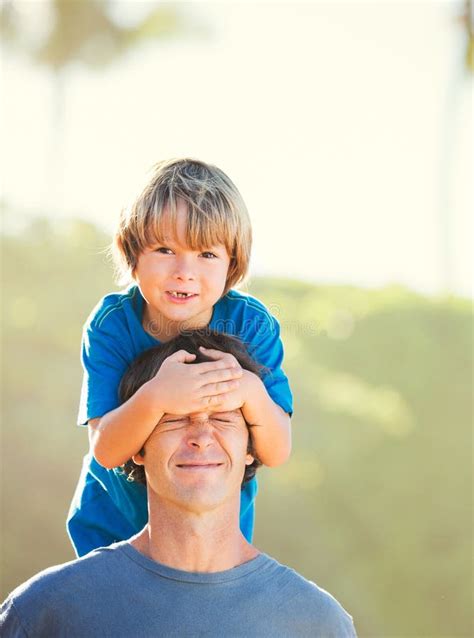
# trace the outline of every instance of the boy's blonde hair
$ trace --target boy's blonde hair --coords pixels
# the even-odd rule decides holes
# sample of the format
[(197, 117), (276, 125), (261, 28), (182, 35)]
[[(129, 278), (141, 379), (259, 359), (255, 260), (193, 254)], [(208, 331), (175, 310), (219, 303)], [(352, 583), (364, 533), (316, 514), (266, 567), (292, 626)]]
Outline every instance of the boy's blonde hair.
[(215, 166), (193, 159), (182, 158), (158, 162), (155, 167), (151, 178), (141, 193), (129, 208), (122, 210), (112, 246), (112, 252), (121, 284), (132, 280), (139, 256), (147, 247), (157, 243), (165, 243), (162, 232), (163, 212), (166, 206), (172, 227), (176, 227), (177, 204), (180, 199), (187, 205), (186, 241), (191, 250), (201, 250), (217, 244), (225, 244), (230, 261), (224, 293), (244, 279), (248, 271), (252, 239), (250, 220), (245, 204), (237, 188), (225, 173)]

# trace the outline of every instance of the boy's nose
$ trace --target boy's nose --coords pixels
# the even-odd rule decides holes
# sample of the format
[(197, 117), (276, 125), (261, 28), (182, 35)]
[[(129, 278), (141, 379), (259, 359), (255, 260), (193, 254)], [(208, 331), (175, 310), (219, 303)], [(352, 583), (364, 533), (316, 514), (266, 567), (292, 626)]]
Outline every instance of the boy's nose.
[(185, 280), (193, 280), (195, 277), (195, 273), (191, 258), (181, 257), (176, 260), (175, 266), (175, 270), (174, 275), (176, 279)]

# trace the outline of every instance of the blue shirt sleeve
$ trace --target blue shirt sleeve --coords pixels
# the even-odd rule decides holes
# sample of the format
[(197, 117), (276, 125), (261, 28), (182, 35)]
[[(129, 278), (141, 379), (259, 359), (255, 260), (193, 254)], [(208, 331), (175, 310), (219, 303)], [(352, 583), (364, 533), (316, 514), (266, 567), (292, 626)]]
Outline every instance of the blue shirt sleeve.
[(123, 328), (118, 321), (111, 317), (107, 321), (91, 320), (86, 323), (83, 333), (81, 358), (84, 371), (78, 419), (78, 425), (84, 425), (93, 418), (99, 418), (119, 406), (118, 388), (123, 375), (134, 356), (133, 352), (128, 352), (127, 340), (123, 338)]
[(265, 309), (255, 317), (253, 335), (247, 335), (247, 347), (251, 356), (267, 369), (262, 379), (271, 398), (286, 412), (292, 415), (293, 411), (293, 401), (288, 379), (282, 368), (284, 353), (283, 345), (280, 336), (280, 326), (277, 320)]

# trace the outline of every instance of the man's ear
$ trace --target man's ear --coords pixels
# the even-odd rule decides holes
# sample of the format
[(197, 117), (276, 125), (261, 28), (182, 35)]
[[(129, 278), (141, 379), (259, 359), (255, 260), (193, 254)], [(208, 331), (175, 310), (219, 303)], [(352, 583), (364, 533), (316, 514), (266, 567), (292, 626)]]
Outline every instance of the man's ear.
[(145, 453), (143, 447), (139, 452), (139, 453), (133, 456), (132, 457), (132, 461), (137, 465), (144, 465), (144, 457)]

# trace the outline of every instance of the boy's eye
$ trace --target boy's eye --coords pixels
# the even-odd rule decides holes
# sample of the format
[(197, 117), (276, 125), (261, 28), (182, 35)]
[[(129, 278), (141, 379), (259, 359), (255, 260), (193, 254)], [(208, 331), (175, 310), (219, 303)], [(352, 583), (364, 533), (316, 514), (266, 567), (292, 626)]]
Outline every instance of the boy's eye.
[(156, 248), (155, 251), (156, 252), (163, 254), (172, 254), (172, 250), (166, 247), (158, 247), (160, 248)]
[(203, 251), (205, 252), (201, 253), (203, 257), (204, 257), (207, 259), (212, 259), (217, 258), (217, 256), (216, 254), (209, 251)]

